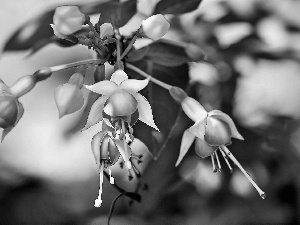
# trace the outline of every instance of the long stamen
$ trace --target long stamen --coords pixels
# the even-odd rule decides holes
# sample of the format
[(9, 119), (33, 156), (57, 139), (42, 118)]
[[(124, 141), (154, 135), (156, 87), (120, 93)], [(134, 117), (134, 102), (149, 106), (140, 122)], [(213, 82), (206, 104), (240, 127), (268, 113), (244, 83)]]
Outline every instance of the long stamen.
[(254, 187), (257, 191), (262, 199), (265, 199), (266, 197), (266, 196), (265, 192), (262, 191), (250, 176), (244, 169), (241, 165), (228, 149), (226, 146), (221, 146), (220, 149), (226, 153), (226, 154), (239, 168), (249, 181)]
[(214, 154), (212, 154), (211, 157), (213, 169), (214, 174), (216, 171), (217, 173), (217, 171), (214, 158)]
[(228, 158), (224, 152), (219, 148), (220, 151), (228, 167), (230, 171), (231, 174), (233, 171), (233, 170), (228, 160)]
[[(125, 157), (124, 162), (125, 160), (125, 165), (129, 171), (132, 167), (131, 162), (129, 160), (129, 156), (128, 152), (127, 143), (125, 139), (126, 138), (123, 138), (124, 146), (125, 153)], [(125, 129), (125, 124), (123, 120), (122, 121), (122, 131), (124, 134), (126, 130)]]
[(111, 173), (111, 169), (109, 165), (108, 168), (110, 180), (110, 184), (114, 184), (114, 179)]
[(217, 163), (219, 172), (222, 172), (222, 170), (221, 166), (217, 152), (216, 150), (214, 153), (217, 160)]
[(102, 203), (102, 199), (101, 198), (102, 194), (103, 178), (104, 163), (100, 163), (100, 172), (99, 170), (100, 176), (100, 182), (99, 193), (98, 197), (95, 201), (95, 202), (94, 206), (96, 207), (100, 207)]

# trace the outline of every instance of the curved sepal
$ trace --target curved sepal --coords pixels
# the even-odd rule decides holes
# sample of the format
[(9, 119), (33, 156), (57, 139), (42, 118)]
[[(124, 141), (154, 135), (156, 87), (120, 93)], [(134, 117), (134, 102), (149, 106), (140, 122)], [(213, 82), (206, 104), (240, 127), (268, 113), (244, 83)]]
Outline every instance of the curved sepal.
[(106, 132), (101, 131), (99, 132), (93, 136), (91, 143), (91, 148), (94, 156), (98, 171), (99, 174), (100, 172), (100, 150), (101, 144), (103, 139), (106, 134)]
[(177, 161), (175, 165), (177, 167), (180, 163), (194, 141), (195, 140), (195, 136), (188, 128), (184, 133), (182, 137), (181, 143), (179, 156)]
[(196, 121), (196, 123), (191, 127), (189, 129), (193, 135), (200, 139), (204, 140), (204, 136), (206, 131), (206, 127), (207, 119), (206, 118)]
[(112, 81), (104, 80), (105, 81), (101, 81), (92, 85), (84, 85), (87, 89), (93, 92), (103, 95), (109, 95), (116, 91), (118, 89), (118, 85)]
[(130, 93), (134, 93), (138, 92), (143, 89), (148, 85), (150, 79), (139, 80), (135, 79), (130, 79), (123, 81), (120, 85), (120, 87), (124, 90), (128, 91)]

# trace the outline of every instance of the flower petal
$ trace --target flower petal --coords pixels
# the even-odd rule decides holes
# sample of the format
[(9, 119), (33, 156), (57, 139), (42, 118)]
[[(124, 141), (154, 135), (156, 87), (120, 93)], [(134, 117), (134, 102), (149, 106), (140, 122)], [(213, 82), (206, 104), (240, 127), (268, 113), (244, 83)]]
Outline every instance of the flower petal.
[(138, 103), (139, 119), (143, 122), (147, 124), (147, 125), (152, 127), (158, 131), (160, 131), (159, 130), (155, 124), (154, 120), (153, 119), (152, 111), (151, 106), (145, 97), (138, 93), (134, 93), (133, 95), (137, 101)]
[(120, 70), (115, 71), (112, 75), (110, 81), (115, 83), (115, 84), (119, 85), (124, 81), (128, 79), (128, 77), (126, 73), (122, 70), (118, 69)]
[(207, 118), (203, 118), (203, 119), (196, 121), (196, 123), (191, 127), (189, 129), (196, 137), (201, 139), (204, 140), (205, 130), (206, 128)]
[(128, 91), (130, 93), (134, 93), (138, 92), (143, 89), (148, 85), (149, 81), (149, 79), (140, 80), (134, 79), (130, 79), (123, 81), (120, 85), (120, 87), (124, 90)]
[(106, 133), (106, 132), (101, 131), (99, 132), (93, 136), (91, 143), (91, 147), (95, 160), (95, 161), (97, 165), (98, 172), (100, 172), (100, 147), (103, 139)]
[(182, 139), (180, 149), (180, 153), (177, 161), (175, 165), (177, 167), (180, 163), (194, 141), (195, 140), (195, 136), (188, 128), (184, 133), (182, 137)]
[(92, 126), (96, 125), (98, 123), (103, 119), (102, 114), (102, 113), (105, 103), (109, 96), (104, 96), (106, 95), (99, 97), (93, 104), (89, 113), (87, 121), (85, 127), (80, 131), (83, 131), (91, 127)]
[(110, 95), (108, 99), (104, 108), (104, 112), (109, 115), (114, 117), (117, 116), (128, 116), (135, 112), (137, 109), (138, 102), (137, 101), (132, 94), (122, 90), (120, 90)]
[[(131, 155), (131, 150), (128, 144), (126, 142), (126, 146), (124, 145), (124, 141), (122, 140), (114, 139), (114, 141), (124, 161), (126, 166), (127, 166), (127, 170), (132, 168), (128, 168), (128, 165), (132, 165), (131, 164), (129, 160), (129, 156)], [(127, 153), (124, 152), (127, 151)]]
[(202, 140), (198, 138), (197, 138), (195, 142), (195, 151), (198, 156), (202, 158), (205, 158), (209, 156), (215, 151), (218, 149), (218, 146), (210, 146), (209, 144)]
[(204, 139), (207, 143), (213, 146), (217, 146), (226, 145), (230, 143), (231, 138), (231, 134), (230, 129), (227, 123), (223, 122), (223, 121), (213, 117), (208, 117), (207, 119), (207, 123), (205, 132)]
[(245, 140), (244, 139), (240, 133), (238, 131), (231, 117), (224, 113), (218, 110), (213, 110), (208, 113), (209, 117), (210, 116), (218, 119), (223, 121), (228, 124), (229, 128), (230, 128), (231, 136), (238, 139), (243, 140)]
[(93, 92), (104, 95), (109, 95), (116, 91), (118, 89), (118, 85), (115, 83), (111, 81), (103, 80), (105, 81), (101, 81), (92, 85), (84, 85), (86, 88)]
[(195, 122), (202, 119), (207, 117), (207, 112), (204, 108), (198, 101), (193, 98), (189, 97), (186, 97), (181, 103), (182, 108), (185, 113), (189, 118)]

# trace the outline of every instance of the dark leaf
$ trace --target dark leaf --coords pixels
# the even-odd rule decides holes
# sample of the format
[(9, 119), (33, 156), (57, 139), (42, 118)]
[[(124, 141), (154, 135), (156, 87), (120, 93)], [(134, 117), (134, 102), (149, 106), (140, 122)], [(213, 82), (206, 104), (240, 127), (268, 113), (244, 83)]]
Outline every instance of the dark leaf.
[(161, 0), (156, 6), (153, 14), (171, 14), (178, 15), (192, 11), (196, 9), (201, 2), (203, 0), (184, 0), (186, 1), (180, 0)]
[[(157, 159), (163, 149), (162, 150), (162, 146), (166, 146), (165, 140), (168, 136), (176, 120), (178, 112), (180, 105), (175, 102), (170, 95), (168, 91), (155, 84), (151, 83), (139, 93), (146, 97), (151, 105), (153, 114), (154, 120), (157, 126), (160, 130), (160, 132), (156, 131), (139, 120), (134, 126), (134, 136), (146, 144), (148, 148), (154, 159)], [(169, 84), (178, 86), (184, 89), (188, 83), (188, 67), (186, 63), (182, 65), (174, 67), (167, 67), (157, 64), (153, 64), (152, 76), (164, 82)], [(134, 63), (136, 66), (145, 71), (147, 71), (147, 60), (142, 60)], [(133, 71), (129, 71), (132, 78), (138, 79), (142, 79), (142, 77)]]
[(53, 18), (54, 10), (51, 10), (38, 17), (24, 23), (11, 37), (7, 42), (4, 48), (4, 51), (19, 50), (25, 50), (30, 48), (35, 45), (35, 44), (41, 40), (46, 39), (52, 36), (53, 34), (53, 30), (50, 25), (51, 24), (53, 23)]
[(129, 53), (127, 56), (127, 59), (129, 62), (133, 62), (138, 61), (145, 57), (149, 50), (150, 49), (149, 46), (147, 46), (137, 50), (133, 48)]
[(156, 42), (148, 46), (151, 48), (147, 51), (146, 57), (153, 62), (160, 65), (172, 67), (173, 66), (178, 66), (190, 61), (192, 60), (186, 55), (185, 48), (166, 43), (162, 42)]
[(121, 27), (125, 25), (133, 16), (136, 12), (136, 6), (137, 0), (129, 0), (125, 2), (119, 2), (119, 0), (112, 0), (110, 1), (105, 1), (95, 3), (87, 4), (80, 6), (80, 8), (83, 13), (90, 14), (94, 14), (101, 13), (100, 19), (100, 23), (109, 22), (114, 24), (118, 27)]

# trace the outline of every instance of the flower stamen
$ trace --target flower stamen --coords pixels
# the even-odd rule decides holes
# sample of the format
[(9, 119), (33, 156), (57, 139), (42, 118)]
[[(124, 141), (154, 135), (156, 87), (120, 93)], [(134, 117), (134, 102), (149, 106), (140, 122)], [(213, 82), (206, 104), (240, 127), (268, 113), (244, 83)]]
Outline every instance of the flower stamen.
[(214, 153), (217, 160), (218, 170), (220, 172), (222, 172), (222, 170), (221, 166), (217, 152), (216, 150)]
[(99, 170), (100, 176), (100, 182), (99, 193), (98, 197), (95, 201), (95, 202), (94, 206), (96, 207), (100, 207), (102, 203), (101, 195), (102, 196), (103, 177), (104, 163), (100, 163), (100, 170), (99, 168), (100, 172)]
[(220, 146), (220, 149), (234, 162), (236, 166), (238, 166), (241, 171), (246, 177), (249, 181), (254, 187), (257, 191), (262, 199), (265, 199), (266, 197), (266, 196), (265, 192), (262, 191), (250, 176), (244, 169), (238, 161), (232, 154), (228, 149), (226, 146)]
[(226, 154), (219, 148), (220, 151), (228, 167), (230, 171), (231, 174), (233, 171), (233, 170), (228, 160), (228, 158)]
[(213, 167), (213, 171), (214, 173), (217, 172), (215, 161), (214, 156), (214, 154), (212, 154), (211, 157)]

